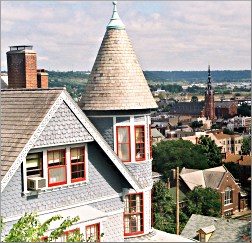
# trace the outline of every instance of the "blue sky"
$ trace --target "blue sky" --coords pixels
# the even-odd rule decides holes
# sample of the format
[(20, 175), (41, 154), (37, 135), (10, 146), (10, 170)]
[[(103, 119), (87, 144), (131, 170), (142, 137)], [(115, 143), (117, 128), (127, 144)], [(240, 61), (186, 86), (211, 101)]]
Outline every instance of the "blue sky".
[[(242, 70), (251, 68), (251, 1), (118, 1), (117, 5), (119, 14), (126, 27), (127, 32), (131, 40), (139, 62), (143, 70), (206, 70), (209, 63), (212, 70)], [(63, 71), (72, 70), (91, 70), (112, 13), (113, 8), (112, 1), (1, 1), (1, 69), (6, 71), (6, 53), (11, 45), (33, 45), (37, 53), (38, 68)]]

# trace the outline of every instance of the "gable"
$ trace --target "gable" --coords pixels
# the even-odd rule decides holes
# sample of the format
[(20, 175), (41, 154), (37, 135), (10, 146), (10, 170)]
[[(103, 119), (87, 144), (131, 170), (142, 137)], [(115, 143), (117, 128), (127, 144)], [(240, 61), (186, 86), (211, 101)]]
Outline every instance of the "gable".
[(94, 141), (92, 137), (73, 113), (66, 104), (67, 103), (63, 102), (50, 120), (45, 128), (38, 138), (32, 148), (38, 147), (54, 145), (65, 144), (70, 144), (90, 141)]

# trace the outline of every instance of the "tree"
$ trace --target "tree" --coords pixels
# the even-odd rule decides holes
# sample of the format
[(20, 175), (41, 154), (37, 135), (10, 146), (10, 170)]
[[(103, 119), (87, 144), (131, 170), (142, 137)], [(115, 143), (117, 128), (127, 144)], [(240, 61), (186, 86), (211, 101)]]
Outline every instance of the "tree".
[(199, 140), (198, 144), (202, 146), (203, 152), (207, 158), (207, 162), (209, 167), (213, 167), (220, 166), (221, 164), (222, 159), (221, 148), (217, 147), (216, 143), (209, 137), (203, 136), (202, 135), (199, 139)]
[(245, 116), (251, 116), (251, 106), (250, 106), (246, 103), (242, 103), (237, 109), (238, 115)]
[[(166, 232), (175, 234), (176, 232), (176, 204), (169, 191), (169, 190), (165, 184), (161, 181), (158, 182), (154, 184), (152, 193), (153, 199), (154, 222), (154, 228), (157, 229), (161, 230)], [(179, 215), (180, 219), (180, 232), (183, 228), (188, 220), (188, 218), (181, 210)]]
[(165, 178), (171, 177), (171, 170), (179, 166), (180, 168), (184, 167), (192, 169), (205, 169), (209, 168), (207, 162), (207, 158), (204, 154), (201, 146), (195, 145), (191, 141), (177, 140), (169, 140), (165, 141), (162, 141), (154, 146), (153, 147), (153, 170), (163, 173)]
[[(39, 221), (38, 216), (36, 212), (30, 213), (25, 213), (12, 228), (4, 240), (6, 242), (41, 242), (41, 238), (46, 235), (45, 234), (48, 230), (50, 225), (53, 221), (57, 221), (63, 218), (62, 216), (58, 215), (54, 216), (42, 223)], [(79, 220), (79, 216), (72, 218), (68, 217), (61, 223), (59, 227), (51, 232), (48, 238), (48, 241), (54, 241), (60, 237), (65, 230)], [(82, 241), (82, 235), (77, 233), (73, 236), (71, 236), (70, 242)]]
[(198, 214), (207, 216), (220, 217), (221, 215), (221, 202), (220, 195), (215, 189), (209, 188), (202, 188), (201, 186), (197, 186), (191, 191), (187, 194), (187, 200), (188, 198), (187, 204), (186, 213), (189, 218), (192, 214)]
[(191, 126), (193, 129), (198, 128), (203, 126), (203, 122), (201, 121), (193, 121), (191, 124)]
[(191, 102), (198, 102), (198, 97), (196, 96), (192, 96), (191, 98)]
[(251, 137), (247, 137), (249, 138), (244, 138), (242, 144), (241, 151), (242, 149), (242, 154), (245, 155), (249, 155), (251, 151)]
[(235, 133), (227, 128), (224, 128), (223, 131), (224, 135), (225, 134), (233, 135)]

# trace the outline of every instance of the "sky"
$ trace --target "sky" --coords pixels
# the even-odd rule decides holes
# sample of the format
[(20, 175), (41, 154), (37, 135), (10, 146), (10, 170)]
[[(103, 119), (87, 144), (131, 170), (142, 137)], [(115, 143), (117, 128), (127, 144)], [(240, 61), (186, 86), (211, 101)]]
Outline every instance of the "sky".
[[(143, 70), (162, 71), (190, 71), (207, 70), (208, 65), (211, 65), (211, 70), (251, 70), (251, 1), (117, 1), (118, 13), (126, 28), (127, 33), (131, 41), (139, 62)], [(112, 1), (5, 1), (1, 0), (1, 70), (7, 70), (6, 53), (11, 45), (33, 45), (33, 49), (37, 52), (37, 67), (48, 70), (69, 71), (87, 71), (91, 70), (113, 11)]]

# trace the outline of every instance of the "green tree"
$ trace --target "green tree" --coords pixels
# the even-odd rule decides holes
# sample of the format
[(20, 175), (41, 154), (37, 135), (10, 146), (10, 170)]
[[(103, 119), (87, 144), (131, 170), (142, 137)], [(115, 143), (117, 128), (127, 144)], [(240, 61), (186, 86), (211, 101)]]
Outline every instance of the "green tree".
[(249, 155), (251, 151), (251, 137), (247, 137), (249, 138), (244, 138), (242, 144), (241, 151), (242, 149), (242, 154), (245, 155)]
[(192, 96), (191, 98), (191, 102), (198, 102), (198, 97), (196, 96)]
[(203, 151), (203, 152), (207, 158), (207, 162), (209, 167), (213, 167), (220, 166), (222, 161), (222, 159), (221, 148), (217, 147), (216, 143), (210, 137), (202, 136), (199, 139), (199, 140), (198, 144), (202, 147)]
[[(25, 213), (12, 228), (4, 240), (6, 242), (41, 242), (41, 238), (46, 235), (45, 234), (48, 230), (50, 225), (53, 221), (57, 221), (63, 218), (62, 216), (58, 215), (54, 216), (42, 223), (39, 221), (38, 216), (36, 212), (30, 213)], [(59, 227), (51, 232), (48, 238), (48, 241), (54, 241), (60, 237), (65, 230), (79, 220), (79, 216), (72, 218), (68, 217), (61, 223)], [(81, 234), (75, 234), (75, 238), (73, 235), (71, 238), (71, 242), (81, 240)]]
[(188, 198), (187, 204), (186, 213), (189, 218), (192, 214), (198, 214), (207, 216), (220, 217), (221, 215), (221, 203), (220, 194), (215, 190), (211, 188), (202, 188), (201, 186), (197, 186), (191, 191), (187, 194), (187, 200)]
[(203, 122), (201, 121), (193, 121), (191, 124), (191, 126), (193, 129), (198, 128), (203, 126)]
[(238, 115), (245, 116), (251, 116), (251, 106), (250, 106), (246, 103), (242, 103), (237, 109), (237, 111)]
[(233, 135), (235, 133), (227, 128), (224, 128), (223, 131), (224, 135), (225, 134)]
[(184, 167), (192, 169), (204, 169), (209, 168), (207, 162), (207, 158), (203, 152), (204, 152), (201, 146), (195, 145), (191, 141), (177, 140), (166, 140), (168, 141), (163, 141), (153, 146), (153, 170), (164, 174), (165, 178), (171, 177), (171, 170), (179, 166), (180, 168)]
[(224, 165), (233, 176), (235, 179), (239, 179), (239, 171), (240, 169), (238, 164), (233, 162), (225, 162)]
[[(154, 184), (152, 193), (153, 199), (154, 221), (154, 228), (157, 229), (170, 233), (176, 233), (176, 204), (169, 191), (169, 190), (165, 184), (161, 181), (158, 182)], [(180, 216), (180, 231), (183, 229), (188, 219), (184, 212), (180, 211), (179, 218)]]

